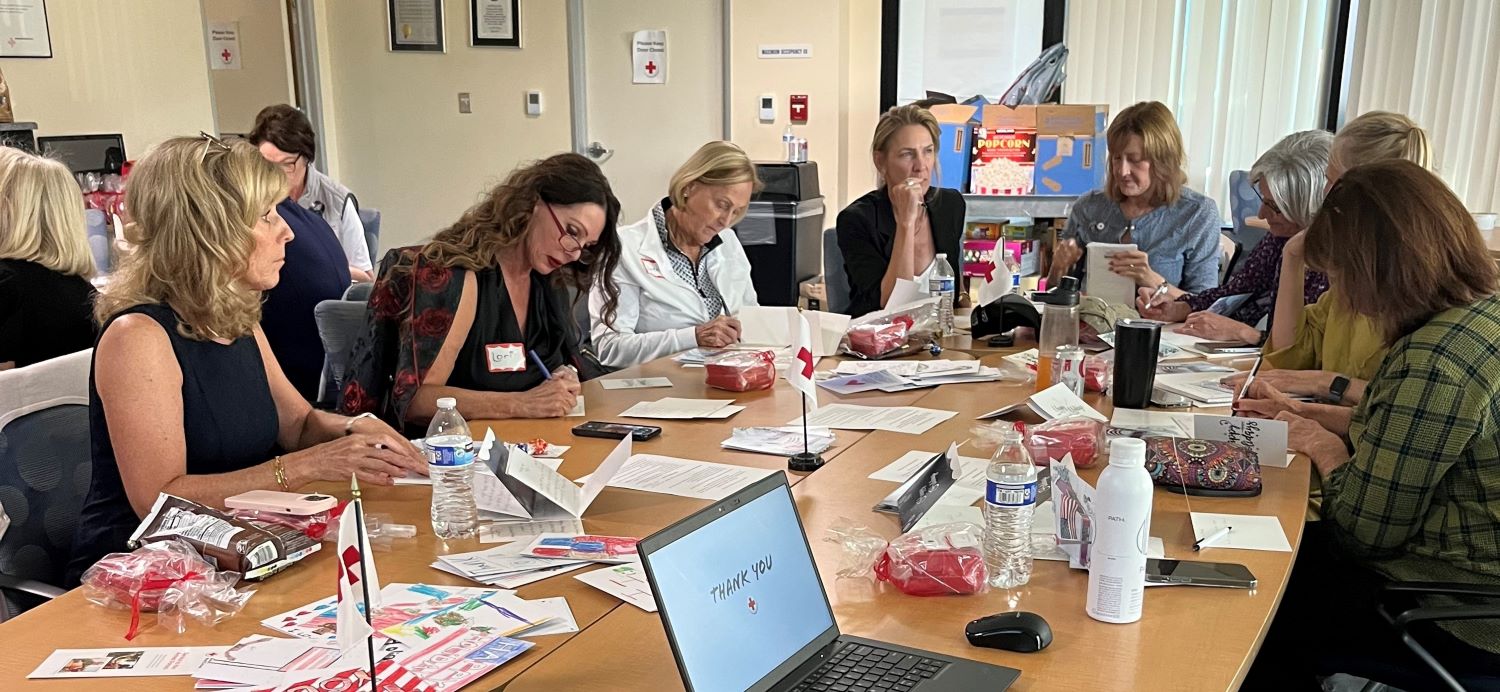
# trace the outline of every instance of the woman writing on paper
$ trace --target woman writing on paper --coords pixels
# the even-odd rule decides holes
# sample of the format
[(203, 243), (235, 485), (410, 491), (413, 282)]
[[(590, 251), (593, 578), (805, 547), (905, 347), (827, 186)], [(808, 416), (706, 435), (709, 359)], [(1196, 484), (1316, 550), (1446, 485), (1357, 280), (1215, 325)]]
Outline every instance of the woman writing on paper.
[(126, 199), (133, 221), (125, 233), (137, 249), (125, 258), (95, 307), (103, 329), (94, 351), (90, 395), (93, 477), (78, 524), (66, 580), (73, 585), (85, 569), (107, 553), (127, 550), (126, 540), (161, 492), (221, 508), (226, 497), (257, 489), (294, 490), (316, 480), (346, 482), (352, 474), (368, 485), (388, 485), (408, 472), (425, 473), (426, 463), (419, 451), (385, 423), (365, 416), (352, 418), (312, 409), (286, 379), (259, 326), (262, 292), (277, 284), (286, 246), (294, 234), (276, 212), (277, 203), (286, 197), (286, 179), (247, 142), (227, 143), (207, 137), (170, 139), (157, 147), (134, 168)]
[(937, 254), (942, 253), (957, 271), (966, 207), (962, 194), (955, 190), (931, 187), (936, 167), (936, 143), (941, 136), (938, 121), (928, 110), (914, 104), (890, 108), (877, 122), (872, 143), (872, 156), (878, 177), (877, 189), (859, 198), (839, 213), (836, 223), (837, 239), (844, 261), (850, 292), (849, 313), (856, 317), (885, 308), (898, 279), (915, 281), (926, 294), (926, 273), (930, 272)]
[[(1381, 592), (1390, 583), (1461, 582), (1492, 590), (1500, 584), (1500, 379), (1500, 351), (1494, 346), (1500, 327), (1497, 270), (1468, 210), (1438, 177), (1411, 161), (1394, 160), (1352, 168), (1334, 185), (1304, 238), (1307, 264), (1327, 272), (1343, 309), (1369, 320), (1381, 345), (1389, 349), (1356, 408), (1345, 438), (1306, 418), (1283, 412), (1294, 445), (1308, 456), (1324, 481), (1323, 521), (1308, 526), (1285, 596), (1244, 688), (1248, 689), (1314, 689), (1314, 676), (1342, 671), (1338, 666), (1364, 657), (1416, 673), (1427, 671), (1376, 609), (1390, 598)], [(1422, 644), (1450, 670), (1500, 671), (1500, 630), (1491, 621), (1453, 619), (1414, 624)], [(1436, 678), (1399, 684), (1406, 689), (1444, 688)], [(1392, 281), (1401, 287), (1401, 300), (1390, 299)], [(1257, 378), (1251, 392), (1269, 386)]]
[(743, 307), (758, 304), (748, 260), (732, 225), (743, 218), (752, 194), (761, 186), (750, 158), (736, 144), (717, 140), (701, 146), (671, 177), (667, 194), (642, 220), (619, 229), (623, 260), (613, 277), (619, 293), (618, 306), (613, 321), (603, 319), (610, 299), (603, 285), (594, 285), (589, 300), (593, 343), (604, 366), (624, 368), (693, 347), (720, 348), (738, 342), (741, 326), (733, 316)]
[(1214, 200), (1186, 187), (1185, 156), (1181, 135), (1171, 112), (1160, 102), (1141, 102), (1120, 111), (1107, 130), (1110, 169), (1105, 188), (1087, 193), (1076, 199), (1054, 251), (1049, 276), (1049, 285), (1074, 269), (1090, 243), (1133, 244), (1138, 250), (1112, 252), (1107, 265), (1110, 271), (1154, 292), (1173, 287), (1186, 292), (1198, 292), (1218, 286), (1220, 219)]
[[(420, 434), (437, 410), (438, 398), (453, 397), (466, 420), (563, 417), (575, 407), (580, 389), (578, 336), (561, 284), (603, 286), (602, 319), (613, 320), (617, 296), (612, 279), (621, 252), (616, 227), (620, 205), (599, 167), (581, 155), (561, 154), (518, 168), (452, 225), (424, 245), (392, 250), (383, 259), (367, 312), (368, 332), (354, 344), (340, 409), (349, 413), (371, 412)], [(530, 364), (532, 350), (540, 357), (547, 371)]]
[[(1361, 401), (1368, 380), (1375, 374), (1388, 350), (1371, 318), (1350, 311), (1339, 297), (1341, 289), (1333, 279), (1329, 290), (1310, 306), (1285, 293), (1290, 285), (1289, 273), (1305, 271), (1303, 247), (1306, 231), (1289, 238), (1282, 252), (1281, 283), (1267, 345), (1266, 367), (1256, 378), (1267, 386), (1236, 404), (1247, 416), (1273, 417), (1284, 410), (1313, 419), (1336, 434), (1346, 434), (1353, 407)], [(1370, 112), (1350, 121), (1334, 138), (1327, 173), (1327, 187), (1335, 185), (1346, 170), (1371, 163), (1401, 159), (1428, 166), (1428, 150), (1425, 132), (1407, 117), (1389, 112)], [(1243, 376), (1228, 377), (1226, 384), (1239, 391)], [(1295, 401), (1285, 395), (1316, 398), (1323, 403)], [(1349, 235), (1349, 243), (1369, 242), (1358, 233)]]
[[(1194, 293), (1171, 287), (1160, 297), (1152, 287), (1138, 288), (1137, 306), (1142, 317), (1169, 322), (1185, 322), (1179, 333), (1212, 340), (1259, 344), (1263, 336), (1257, 325), (1268, 316), (1277, 299), (1283, 248), (1289, 239), (1307, 227), (1323, 202), (1325, 176), (1333, 135), (1320, 129), (1289, 134), (1264, 153), (1250, 170), (1250, 180), (1261, 200), (1259, 215), (1269, 225), (1269, 234), (1257, 244), (1246, 260), (1222, 286)], [(1306, 272), (1297, 291), (1303, 302), (1312, 303), (1327, 290), (1327, 278), (1319, 272)], [(1218, 301), (1227, 298), (1238, 303), (1223, 314), (1208, 309)]]

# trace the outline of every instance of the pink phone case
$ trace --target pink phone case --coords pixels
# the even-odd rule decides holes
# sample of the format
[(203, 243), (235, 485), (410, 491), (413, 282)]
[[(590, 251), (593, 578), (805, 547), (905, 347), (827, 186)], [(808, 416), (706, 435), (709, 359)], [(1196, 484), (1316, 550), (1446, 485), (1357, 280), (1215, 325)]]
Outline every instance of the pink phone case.
[(307, 516), (333, 509), (337, 504), (337, 498), (317, 493), (296, 493), (262, 490), (257, 490), (226, 498), (225, 503), (227, 508), (268, 511), (299, 516)]

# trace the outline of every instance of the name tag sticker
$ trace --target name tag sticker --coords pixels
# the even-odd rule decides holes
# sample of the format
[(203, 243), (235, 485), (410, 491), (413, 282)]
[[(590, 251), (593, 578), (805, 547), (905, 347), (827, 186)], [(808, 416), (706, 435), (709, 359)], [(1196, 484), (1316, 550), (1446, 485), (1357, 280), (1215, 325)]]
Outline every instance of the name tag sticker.
[(523, 344), (519, 343), (486, 344), (485, 350), (488, 370), (493, 373), (498, 372), (518, 372), (524, 370), (526, 366)]
[(644, 269), (648, 274), (657, 279), (663, 279), (665, 278), (659, 267), (657, 262), (653, 259), (648, 257), (641, 257), (640, 260)]

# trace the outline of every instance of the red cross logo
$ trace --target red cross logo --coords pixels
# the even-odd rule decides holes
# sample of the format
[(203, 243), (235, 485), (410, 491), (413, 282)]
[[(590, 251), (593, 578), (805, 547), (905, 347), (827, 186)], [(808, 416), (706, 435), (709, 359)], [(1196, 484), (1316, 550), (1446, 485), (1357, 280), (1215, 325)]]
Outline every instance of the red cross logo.
[(649, 61), (644, 67), (648, 76), (654, 76), (657, 71), (657, 67), (654, 61)]
[(348, 546), (341, 555), (341, 559), (343, 570), (347, 578), (348, 582), (351, 586), (359, 582), (359, 577), (352, 568), (360, 563), (360, 555), (358, 550), (353, 546)]
[(755, 600), (751, 597), (752, 598), (748, 598), (747, 606), (751, 614), (756, 614), (758, 611), (758, 606)]
[(993, 275), (996, 268), (996, 265), (992, 263), (988, 265), (985, 271), (985, 278), (986, 282), (994, 282), (994, 277)]
[(224, 49), (220, 55), (224, 63), (228, 63), (231, 61), (232, 55), (227, 49)]
[(803, 363), (802, 373), (801, 374), (803, 378), (810, 379), (813, 377), (814, 368), (812, 355), (806, 347), (801, 347), (796, 355), (796, 359)]

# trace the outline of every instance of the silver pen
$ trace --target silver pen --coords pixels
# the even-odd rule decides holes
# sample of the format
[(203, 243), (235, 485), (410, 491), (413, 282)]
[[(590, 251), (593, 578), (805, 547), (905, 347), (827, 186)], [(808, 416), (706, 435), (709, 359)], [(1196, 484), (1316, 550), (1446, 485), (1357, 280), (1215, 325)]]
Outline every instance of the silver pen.
[(1167, 293), (1170, 287), (1169, 283), (1164, 281), (1161, 285), (1157, 287), (1148, 300), (1146, 305), (1147, 309), (1154, 308), (1156, 305), (1156, 301)]

